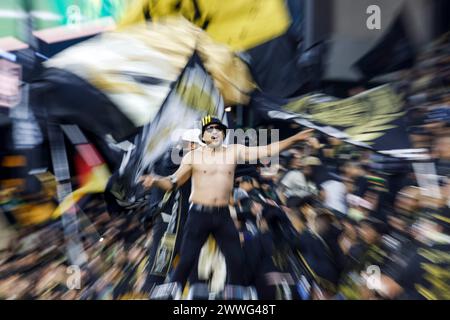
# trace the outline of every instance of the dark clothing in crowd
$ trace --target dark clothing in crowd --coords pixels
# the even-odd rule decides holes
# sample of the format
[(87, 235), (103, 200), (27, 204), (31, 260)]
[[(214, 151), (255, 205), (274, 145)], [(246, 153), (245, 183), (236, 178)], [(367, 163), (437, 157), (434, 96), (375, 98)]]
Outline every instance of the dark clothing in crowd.
[(361, 275), (362, 272), (370, 273), (373, 265), (379, 268), (380, 272), (384, 271), (383, 267), (384, 267), (387, 260), (387, 252), (380, 245), (376, 244), (369, 245), (362, 243), (360, 243), (351, 248), (349, 256), (343, 276), (341, 278), (339, 288), (340, 295), (349, 300), (356, 300), (365, 298), (361, 294), (361, 288), (366, 288), (366, 280)]
[(430, 246), (424, 245), (413, 246), (404, 251), (403, 260), (398, 263), (394, 264), (393, 269), (388, 272), (394, 281), (402, 287), (403, 293), (396, 299), (421, 300), (450, 300), (450, 277), (449, 273), (450, 267), (450, 244), (435, 244)]
[(333, 229), (321, 236), (309, 230), (303, 232), (298, 238), (294, 240), (295, 248), (299, 250), (309, 268), (314, 272), (315, 280), (321, 284), (321, 286), (331, 291), (336, 292), (339, 279), (344, 267), (344, 256), (338, 244), (338, 239), (339, 231)]
[(266, 275), (269, 273), (278, 271), (274, 264), (272, 258), (274, 250), (273, 240), (270, 233), (259, 233), (252, 238), (248, 238), (244, 241), (243, 248), (245, 259), (245, 265), (246, 285), (253, 285), (256, 289), (259, 299), (264, 300), (272, 300), (276, 298), (276, 288), (267, 283)]

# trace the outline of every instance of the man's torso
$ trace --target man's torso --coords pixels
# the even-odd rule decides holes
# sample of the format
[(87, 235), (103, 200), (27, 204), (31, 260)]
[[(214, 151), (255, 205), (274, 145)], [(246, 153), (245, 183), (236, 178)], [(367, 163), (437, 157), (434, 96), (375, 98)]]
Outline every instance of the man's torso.
[(210, 206), (224, 206), (228, 205), (233, 187), (234, 183), (234, 176), (236, 165), (236, 150), (233, 145), (228, 147), (222, 147), (214, 150), (204, 147), (194, 150), (192, 158), (192, 191), (190, 200), (194, 203)]

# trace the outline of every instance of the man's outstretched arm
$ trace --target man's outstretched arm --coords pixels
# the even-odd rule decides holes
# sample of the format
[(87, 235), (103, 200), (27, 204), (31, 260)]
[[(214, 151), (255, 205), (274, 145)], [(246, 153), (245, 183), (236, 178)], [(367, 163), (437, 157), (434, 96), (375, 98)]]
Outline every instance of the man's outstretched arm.
[(192, 168), (191, 161), (189, 161), (191, 157), (191, 153), (188, 153), (182, 160), (181, 165), (173, 175), (165, 177), (163, 177), (152, 175), (146, 175), (141, 177), (139, 181), (142, 182), (143, 186), (146, 188), (156, 187), (165, 191), (173, 190), (173, 188), (182, 186), (190, 177), (192, 172)]
[(274, 156), (287, 149), (297, 142), (308, 140), (314, 130), (315, 129), (307, 129), (296, 134), (284, 140), (277, 142), (271, 144), (266, 146), (248, 147), (242, 145), (238, 145), (238, 154), (240, 160), (248, 161), (252, 161), (260, 159)]

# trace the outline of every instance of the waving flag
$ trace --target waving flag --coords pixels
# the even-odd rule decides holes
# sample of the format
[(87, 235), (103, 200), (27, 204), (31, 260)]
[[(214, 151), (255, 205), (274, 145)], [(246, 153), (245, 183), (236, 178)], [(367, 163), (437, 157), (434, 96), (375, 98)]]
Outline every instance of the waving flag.
[(290, 23), (290, 15), (284, 0), (267, 0), (263, 2), (255, 0), (230, 0), (226, 1), (216, 0), (168, 0), (164, 1), (138, 0), (139, 5), (135, 5), (128, 15), (124, 17), (121, 24), (126, 25), (144, 21), (148, 17), (157, 22), (162, 18), (169, 16), (182, 16), (207, 32), (217, 42), (224, 43), (237, 51), (249, 49), (285, 33)]
[(321, 66), (321, 57), (324, 52), (324, 47), (318, 43), (306, 44), (305, 39), (307, 32), (303, 18), (307, 9), (304, 1), (294, 0), (169, 0), (162, 1), (147, 0), (138, 0), (118, 24), (124, 26), (137, 23), (144, 24), (147, 19), (159, 23), (163, 18), (171, 16), (182, 16), (206, 32), (214, 41), (225, 44), (243, 57), (250, 67), (253, 77), (261, 90), (276, 96), (291, 97), (319, 77)]
[(98, 36), (66, 50), (46, 62), (43, 76), (32, 85), (32, 101), (38, 107), (45, 110), (45, 116), (58, 123), (78, 124), (81, 129), (93, 132), (102, 138), (109, 133), (118, 141), (125, 139), (137, 133), (139, 128), (153, 121), (173, 84), (178, 78), (195, 50), (201, 59), (227, 104), (246, 104), (249, 100), (249, 94), (255, 87), (247, 67), (238, 57), (225, 46), (217, 44), (210, 39), (206, 33), (185, 19), (175, 18), (144, 26), (134, 26)]
[(314, 94), (288, 100), (284, 99), (277, 99), (258, 92), (253, 95), (251, 106), (256, 109), (261, 116), (260, 121), (284, 121), (296, 123), (303, 126), (309, 127), (352, 144), (377, 151), (386, 155), (403, 158), (412, 158), (419, 159), (425, 157), (426, 150), (418, 149), (411, 149), (409, 138), (406, 129), (403, 107), (403, 99), (388, 85), (384, 85), (345, 99), (340, 99), (322, 94)]

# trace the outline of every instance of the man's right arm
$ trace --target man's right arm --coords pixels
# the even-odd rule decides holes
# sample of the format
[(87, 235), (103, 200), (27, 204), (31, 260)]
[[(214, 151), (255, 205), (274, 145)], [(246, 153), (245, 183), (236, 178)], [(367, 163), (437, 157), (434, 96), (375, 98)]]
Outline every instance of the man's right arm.
[(180, 166), (176, 172), (172, 176), (163, 177), (148, 175), (141, 177), (140, 181), (142, 181), (143, 186), (146, 188), (156, 187), (165, 191), (168, 191), (176, 187), (180, 187), (191, 177), (192, 169), (192, 163), (191, 159), (192, 155), (190, 151), (183, 159)]

